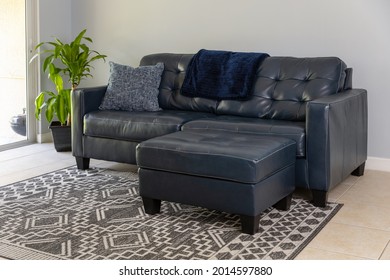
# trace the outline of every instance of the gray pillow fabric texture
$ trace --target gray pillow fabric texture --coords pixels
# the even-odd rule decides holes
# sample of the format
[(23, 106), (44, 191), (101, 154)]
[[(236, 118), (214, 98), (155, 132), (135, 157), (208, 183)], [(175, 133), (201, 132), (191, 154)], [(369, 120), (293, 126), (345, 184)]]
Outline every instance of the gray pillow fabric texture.
[(152, 66), (142, 66), (135, 68), (130, 66), (118, 64), (114, 62), (109, 62), (110, 66), (110, 76), (106, 93), (102, 103), (99, 108), (101, 110), (113, 110), (136, 111), (157, 111), (161, 110), (158, 102), (159, 86), (161, 81), (161, 77), (164, 69), (164, 63), (159, 63)]

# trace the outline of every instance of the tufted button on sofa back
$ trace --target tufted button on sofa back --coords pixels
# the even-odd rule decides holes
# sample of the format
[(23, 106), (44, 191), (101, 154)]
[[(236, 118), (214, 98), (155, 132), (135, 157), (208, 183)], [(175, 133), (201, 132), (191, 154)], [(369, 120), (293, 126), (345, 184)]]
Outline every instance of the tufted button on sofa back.
[(305, 58), (283, 57), (268, 57), (260, 66), (257, 73), (257, 77), (254, 86), (254, 91), (249, 100), (241, 101), (224, 100), (220, 102), (217, 108), (217, 114), (224, 114), (271, 119), (275, 119), (297, 121), (304, 121), (306, 114), (306, 102), (325, 96), (337, 93), (343, 89), (346, 76), (346, 64), (338, 58), (334, 57)]
[(141, 66), (146, 65), (154, 65), (160, 62), (164, 62), (164, 70), (160, 84), (159, 103), (160, 107), (165, 110), (178, 110), (195, 111), (216, 113), (217, 101), (203, 98), (192, 98), (184, 96), (180, 93), (180, 90), (184, 80), (185, 72), (190, 61), (193, 56), (192, 54), (166, 54), (154, 54), (143, 57), (140, 63)]
[(184, 96), (180, 93), (187, 67), (193, 55), (189, 54), (153, 54), (144, 57), (139, 65), (151, 65), (164, 62), (164, 70), (160, 87), (159, 101), (161, 109), (170, 110), (180, 110), (208, 112), (224, 115), (234, 115), (238, 116), (295, 121), (305, 121), (306, 115), (306, 102), (325, 96), (334, 94), (344, 89), (347, 70), (346, 64), (337, 57), (320, 57), (306, 58), (284, 57), (267, 57), (257, 70), (257, 76), (254, 82), (253, 92), (248, 100), (225, 100), (219, 101), (202, 98), (192, 98)]

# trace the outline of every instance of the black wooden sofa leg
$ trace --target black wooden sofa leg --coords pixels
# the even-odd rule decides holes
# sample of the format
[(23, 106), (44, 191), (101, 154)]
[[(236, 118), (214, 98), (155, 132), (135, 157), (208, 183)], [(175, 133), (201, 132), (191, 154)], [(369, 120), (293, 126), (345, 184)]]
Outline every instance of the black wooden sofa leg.
[(312, 204), (317, 207), (326, 207), (328, 197), (328, 193), (327, 191), (315, 190), (311, 190), (312, 196)]
[(90, 159), (90, 158), (79, 157), (75, 156), (76, 160), (77, 168), (83, 170), (89, 169)]
[(358, 176), (363, 176), (364, 174), (365, 166), (365, 162), (362, 164), (351, 173), (351, 175)]
[(161, 204), (161, 200), (148, 198), (144, 197), (142, 197), (143, 202), (145, 211), (148, 214), (152, 215), (156, 214), (160, 212)]
[(242, 215), (240, 217), (242, 232), (248, 234), (253, 235), (258, 232), (259, 226), (259, 222), (261, 214), (260, 214), (256, 216), (252, 216)]

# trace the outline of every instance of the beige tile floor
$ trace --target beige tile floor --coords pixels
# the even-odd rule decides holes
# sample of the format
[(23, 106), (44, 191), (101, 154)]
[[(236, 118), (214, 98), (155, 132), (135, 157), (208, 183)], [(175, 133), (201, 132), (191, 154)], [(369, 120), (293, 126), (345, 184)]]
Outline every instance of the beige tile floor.
[[(318, 260), (390, 260), (390, 173), (371, 170), (366, 170), (365, 175), (361, 177), (351, 176), (330, 192), (329, 200), (345, 204), (337, 214), (301, 253), (296, 259), (305, 260), (313, 259)], [(54, 149), (52, 144), (35, 144), (11, 150), (0, 152), (0, 187), (8, 184), (75, 164), (74, 160), (70, 153), (57, 153)], [(135, 170), (135, 166), (92, 160), (90, 166), (105, 167), (116, 169)]]

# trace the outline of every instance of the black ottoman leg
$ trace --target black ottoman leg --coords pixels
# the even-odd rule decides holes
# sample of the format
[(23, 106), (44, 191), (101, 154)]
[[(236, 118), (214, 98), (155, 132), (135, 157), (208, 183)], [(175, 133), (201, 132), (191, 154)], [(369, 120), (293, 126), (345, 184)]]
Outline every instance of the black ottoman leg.
[(242, 230), (242, 232), (248, 234), (253, 235), (258, 232), (259, 226), (260, 215), (254, 216), (241, 215), (240, 218)]
[(146, 213), (151, 215), (156, 214), (160, 212), (161, 204), (161, 200), (148, 198), (144, 197), (142, 197), (143, 202), (145, 210)]
[(275, 204), (274, 203), (273, 207), (279, 210), (286, 211), (290, 209), (292, 198), (292, 193), (291, 193), (279, 201)]

